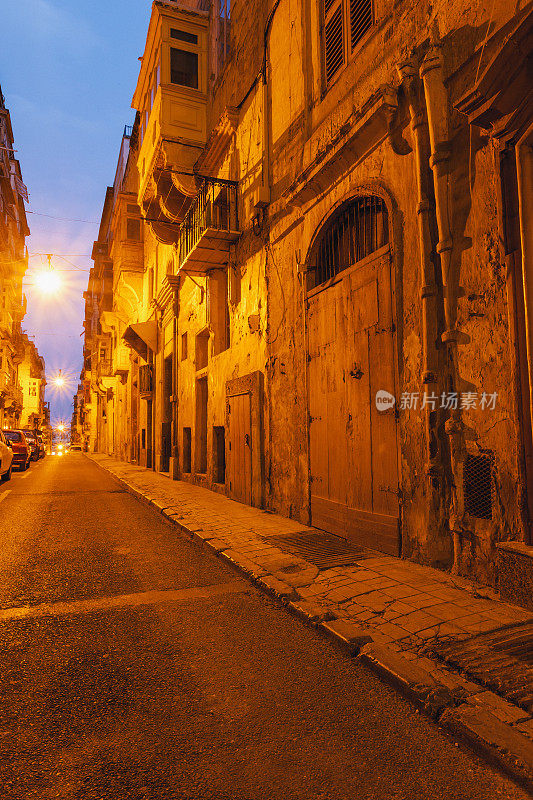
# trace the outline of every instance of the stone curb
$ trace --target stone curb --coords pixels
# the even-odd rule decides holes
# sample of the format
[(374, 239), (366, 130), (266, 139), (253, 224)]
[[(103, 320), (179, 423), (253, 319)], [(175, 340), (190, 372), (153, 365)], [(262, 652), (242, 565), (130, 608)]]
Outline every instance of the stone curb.
[[(356, 658), (382, 680), (392, 686), (449, 734), (460, 740), (533, 794), (533, 741), (490, 712), (494, 710), (490, 705), (486, 710), (480, 703), (468, 703), (472, 693), (460, 686), (452, 688), (440, 682), (428, 671), (415, 662), (407, 660), (387, 646), (375, 644), (370, 634), (356, 623), (336, 618), (332, 613), (317, 604), (300, 597), (296, 589), (278, 578), (236, 551), (231, 546), (195, 525), (184, 524), (178, 515), (169, 513), (160, 504), (88, 455), (91, 461), (109, 474), (130, 493), (146, 505), (151, 506), (196, 544), (204, 547), (249, 580), (262, 591), (282, 603), (291, 614), (317, 630), (348, 656)], [(517, 707), (501, 702), (509, 706), (510, 717)]]
[(469, 704), (463, 704), (457, 708), (445, 710), (438, 723), (455, 737), (463, 741), (478, 753), (482, 754), (487, 761), (498, 767), (515, 781), (533, 794), (533, 741), (520, 734), (517, 730), (500, 720), (488, 711), (477, 708)]
[[(463, 691), (448, 688), (427, 671), (386, 647), (373, 644), (369, 644), (362, 648), (359, 658), (372, 672), (391, 685), (437, 723), (441, 728), (464, 743), (533, 794), (533, 742), (514, 728), (497, 717), (478, 700), (471, 703)], [(502, 700), (500, 705), (509, 707), (510, 717), (517, 708)]]
[(319, 626), (319, 630), (329, 639), (338, 645), (344, 653), (350, 656), (354, 656), (358, 655), (362, 648), (368, 645), (372, 640), (371, 636), (359, 624), (348, 621), (339, 619), (333, 619), (335, 620), (322, 622)]
[(464, 694), (453, 690), (436, 680), (434, 676), (415, 662), (409, 661), (388, 647), (371, 643), (364, 646), (359, 656), (362, 663), (386, 682), (395, 687), (399, 692), (416, 705), (419, 710), (431, 717), (434, 721), (438, 721), (444, 709), (449, 707), (453, 707), (464, 701)]

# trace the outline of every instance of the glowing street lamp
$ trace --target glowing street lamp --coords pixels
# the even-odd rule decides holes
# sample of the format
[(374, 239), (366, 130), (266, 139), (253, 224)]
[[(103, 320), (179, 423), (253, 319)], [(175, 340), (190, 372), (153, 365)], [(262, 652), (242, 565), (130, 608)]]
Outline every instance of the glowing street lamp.
[(59, 372), (57, 376), (52, 379), (52, 384), (58, 388), (62, 388), (64, 387), (66, 382), (64, 377), (62, 376), (61, 371), (60, 369)]
[(43, 271), (35, 275), (35, 285), (43, 294), (48, 295), (56, 294), (58, 292), (62, 285), (60, 277), (53, 271), (43, 270)]
[(48, 295), (56, 294), (61, 287), (62, 283), (61, 279), (57, 273), (53, 268), (51, 262), (52, 254), (47, 254), (48, 263), (48, 267), (35, 274), (35, 285), (43, 294)]

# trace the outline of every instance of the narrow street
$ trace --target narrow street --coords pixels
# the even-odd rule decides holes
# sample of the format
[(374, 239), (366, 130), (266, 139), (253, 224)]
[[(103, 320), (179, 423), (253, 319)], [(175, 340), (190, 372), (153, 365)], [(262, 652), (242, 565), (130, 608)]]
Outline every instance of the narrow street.
[(391, 800), (525, 798), (526, 793), (446, 737), (400, 697), (217, 560), (183, 538), (155, 512), (124, 492), (117, 483), (79, 452), (59, 458), (48, 457), (26, 473), (16, 473), (0, 492), (3, 547), (1, 551), (0, 774), (2, 799), (129, 800), (223, 800), (330, 800), (360, 798)]

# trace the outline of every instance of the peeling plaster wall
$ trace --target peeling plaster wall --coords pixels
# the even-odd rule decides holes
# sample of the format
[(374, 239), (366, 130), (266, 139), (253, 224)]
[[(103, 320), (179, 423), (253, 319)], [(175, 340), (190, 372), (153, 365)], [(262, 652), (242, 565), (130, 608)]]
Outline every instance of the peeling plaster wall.
[[(377, 182), (389, 191), (395, 208), (392, 234), (397, 304), (398, 392), (423, 392), (421, 279), (416, 207), (417, 188), (412, 136), (401, 97), (397, 124), (407, 151), (399, 156), (387, 137), (341, 168), (327, 186), (319, 185), (311, 201), (296, 205), (290, 204), (290, 188), (309, 165), (325, 159), (345, 126), (349, 127), (384, 83), (398, 87), (397, 67), (407, 55), (426, 48), (432, 28), (442, 40), (451, 101), (460, 93), (471, 54), (482, 46), (489, 11), (482, 2), (435, 8), (428, 3), (375, 3), (376, 24), (356, 59), (347, 65), (330, 89), (324, 93), (316, 3), (281, 1), (273, 19), (269, 37), (268, 60), (272, 200), (261, 246), (265, 265), (268, 320), (266, 331), (269, 434), (266, 453), (267, 507), (305, 522), (309, 521), (308, 417), (306, 375), (305, 292), (301, 268), (315, 234), (335, 205), (357, 187)], [(459, 375), (473, 386), (471, 391), (499, 393), (495, 412), (465, 412), (465, 423), (473, 429), (472, 453), (486, 447), (495, 453), (495, 502), (492, 522), (471, 518), (463, 536), (461, 570), (494, 583), (494, 542), (521, 537), (520, 511), (516, 496), (520, 447), (517, 435), (517, 412), (512, 397), (507, 299), (498, 237), (495, 174), (490, 143), (485, 140), (472, 143), (465, 117), (452, 113), (452, 157), (450, 179), (455, 247), (453, 257), (466, 295), (459, 302), (459, 326), (471, 339), (459, 349)], [(403, 555), (442, 567), (451, 566), (452, 540), (447, 525), (450, 489), (442, 479), (436, 500), (430, 491), (426, 474), (423, 415), (420, 409), (404, 410), (398, 423), (401, 470)], [(247, 63), (252, 81), (257, 64), (236, 23), (233, 30), (236, 61), (228, 66), (224, 82), (215, 94), (214, 113), (230, 98), (237, 64)], [(262, 106), (256, 91), (247, 102), (253, 119), (241, 120), (233, 157), (242, 170), (242, 140), (259, 140)], [(512, 13), (507, 3), (494, 3), (493, 27), (502, 26)], [(249, 175), (240, 177), (244, 198), (254, 182)], [(246, 261), (243, 247), (237, 249), (237, 264), (242, 268)], [(251, 38), (258, 33), (255, 21), (248, 31)], [(441, 363), (445, 353), (439, 342)], [(473, 151), (469, 176), (470, 147)]]

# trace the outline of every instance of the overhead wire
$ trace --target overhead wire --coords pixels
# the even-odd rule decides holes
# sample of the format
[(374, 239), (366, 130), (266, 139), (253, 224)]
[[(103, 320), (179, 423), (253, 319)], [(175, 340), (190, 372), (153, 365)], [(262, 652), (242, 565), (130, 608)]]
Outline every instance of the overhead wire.
[(85, 220), (83, 219), (66, 218), (53, 215), (46, 214), (41, 212), (31, 211), (27, 209), (25, 211), (26, 214), (31, 214), (57, 220), (64, 221), (75, 222), (89, 224), (99, 225), (100, 223), (96, 221)]

